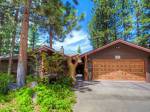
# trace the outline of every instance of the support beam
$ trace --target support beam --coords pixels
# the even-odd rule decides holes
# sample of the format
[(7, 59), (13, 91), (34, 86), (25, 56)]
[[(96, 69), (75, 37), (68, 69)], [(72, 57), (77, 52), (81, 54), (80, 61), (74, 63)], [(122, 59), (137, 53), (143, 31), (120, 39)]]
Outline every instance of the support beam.
[(88, 59), (87, 55), (85, 55), (85, 59), (84, 72), (84, 80), (88, 80)]
[[(43, 56), (41, 56), (40, 63), (39, 73), (40, 79), (43, 79), (44, 77), (44, 61)], [(41, 54), (43, 53), (41, 52), (40, 52)]]

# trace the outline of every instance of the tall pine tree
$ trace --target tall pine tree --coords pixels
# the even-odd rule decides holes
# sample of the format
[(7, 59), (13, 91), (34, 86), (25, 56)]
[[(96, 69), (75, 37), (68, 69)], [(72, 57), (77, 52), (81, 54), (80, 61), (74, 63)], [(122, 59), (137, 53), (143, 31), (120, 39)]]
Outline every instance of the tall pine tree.
[(100, 47), (112, 41), (117, 39), (117, 17), (115, 17), (116, 15), (116, 8), (119, 8), (114, 5), (116, 5), (113, 0), (95, 0), (94, 3), (94, 7), (92, 13), (93, 11), (93, 17), (89, 25), (89, 29), (91, 38), (92, 44), (94, 47), (95, 48)]
[(139, 33), (140, 35), (141, 36), (137, 37), (136, 42), (138, 45), (145, 47), (150, 48), (150, 4), (149, 0), (142, 0), (140, 1), (141, 7), (141, 19), (140, 17), (141, 27), (140, 28), (141, 32)]

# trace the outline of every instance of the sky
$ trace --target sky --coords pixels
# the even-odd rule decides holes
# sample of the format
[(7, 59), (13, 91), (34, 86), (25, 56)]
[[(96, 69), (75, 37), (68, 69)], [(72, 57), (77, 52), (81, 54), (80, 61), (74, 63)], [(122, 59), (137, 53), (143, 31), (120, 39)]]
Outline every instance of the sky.
[[(89, 38), (88, 28), (88, 24), (92, 17), (92, 13), (91, 12), (93, 6), (93, 2), (92, 4), (91, 0), (79, 0), (79, 4), (76, 6), (75, 6), (77, 10), (77, 14), (78, 16), (83, 13), (85, 14), (85, 18), (82, 22), (78, 23), (81, 25), (81, 29), (78, 31), (74, 30), (70, 33), (72, 34), (68, 34), (65, 40), (63, 41), (65, 42), (60, 42), (56, 41), (54, 42), (53, 47), (54, 49), (59, 50), (61, 47), (62, 45), (64, 48), (65, 54), (76, 54), (77, 52), (78, 47), (80, 46), (81, 50), (81, 53), (84, 53), (89, 51), (93, 49), (90, 43)], [(46, 35), (44, 36), (48, 37), (48, 35)]]

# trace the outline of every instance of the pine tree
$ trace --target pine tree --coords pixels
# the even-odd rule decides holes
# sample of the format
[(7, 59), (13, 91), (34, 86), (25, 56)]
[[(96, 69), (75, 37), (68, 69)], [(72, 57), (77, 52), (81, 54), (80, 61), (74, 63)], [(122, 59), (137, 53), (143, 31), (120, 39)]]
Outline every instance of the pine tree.
[[(44, 17), (44, 19), (41, 25), (46, 28), (49, 34), (49, 38), (50, 48), (52, 48), (53, 40), (58, 40), (62, 41), (65, 38), (66, 34), (70, 33), (74, 27), (75, 29), (77, 25), (77, 22), (82, 18), (77, 18), (76, 14), (76, 10), (75, 9), (71, 4), (71, 3), (67, 1), (65, 4), (60, 0), (56, 0), (50, 1), (52, 0), (47, 0), (43, 2), (42, 2), (40, 7), (37, 7), (38, 12), (40, 16)], [(73, 2), (77, 3), (76, 0)]]
[(130, 0), (95, 0), (94, 3), (94, 10), (92, 11), (93, 15), (93, 17), (89, 25), (89, 29), (91, 38), (91, 43), (93, 44), (94, 48), (100, 47), (106, 44), (119, 38), (121, 38), (127, 41), (131, 39), (132, 39), (133, 34), (133, 24), (132, 7), (132, 1)]
[(30, 9), (31, 3), (33, 1), (29, 0), (25, 3), (24, 7), (24, 11), (23, 18), (22, 27), (20, 39), (20, 43), (19, 56), (18, 62), (17, 73), (17, 83), (18, 87), (21, 87), (25, 85), (25, 77), (27, 73), (27, 54), (28, 42), (27, 44), (28, 40), (28, 36), (29, 22)]
[(138, 20), (137, 20), (139, 24), (137, 26), (138, 30), (137, 28), (137, 34), (136, 43), (141, 46), (149, 48), (150, 40), (150, 27), (149, 29), (150, 23), (150, 4), (149, 0), (140, 0), (138, 4), (140, 8), (139, 12), (140, 12), (138, 15)]
[(113, 0), (95, 0), (94, 3), (94, 8), (92, 12), (93, 12), (93, 17), (89, 25), (89, 29), (92, 43), (94, 47), (95, 48), (100, 47), (112, 41), (113, 40), (117, 39), (117, 27), (116, 29), (117, 25), (117, 17), (115, 17), (116, 13), (116, 9), (115, 4)]
[(79, 54), (83, 53), (81, 51), (81, 47), (79, 46), (78, 45), (77, 53)]
[(132, 28), (132, 23), (131, 8), (131, 3), (132, 5), (131, 0), (122, 0), (120, 1), (121, 3), (121, 12), (120, 16), (122, 23), (122, 31), (123, 29), (122, 34), (122, 38), (127, 41), (127, 40), (131, 39), (132, 35), (132, 30), (133, 26)]
[(14, 31), (15, 25), (15, 19), (14, 14), (11, 8), (9, 7), (11, 7), (10, 4), (5, 1), (1, 1), (0, 6), (1, 7), (0, 10), (0, 55), (7, 55), (9, 54), (10, 46)]
[(33, 25), (30, 26), (29, 31), (29, 40), (28, 38), (29, 42), (28, 41), (29, 45), (29, 49), (30, 48), (33, 50), (38, 47), (39, 42), (40, 42), (38, 30), (38, 26), (37, 26), (33, 24)]
[(19, 13), (19, 9), (16, 9), (15, 16), (15, 25), (16, 27), (13, 34), (11, 42), (10, 50), (9, 55), (9, 59), (8, 70), (8, 74), (11, 74), (12, 67), (13, 59), (12, 61), (13, 58), (15, 45), (16, 37), (16, 33), (18, 21), (19, 16), (18, 18)]

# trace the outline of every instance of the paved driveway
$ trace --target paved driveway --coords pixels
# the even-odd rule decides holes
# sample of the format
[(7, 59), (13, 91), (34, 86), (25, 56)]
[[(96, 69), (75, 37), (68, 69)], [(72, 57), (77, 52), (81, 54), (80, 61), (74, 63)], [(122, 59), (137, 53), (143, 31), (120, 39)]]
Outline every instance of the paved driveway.
[(136, 82), (112, 81), (96, 81), (94, 82), (79, 82), (77, 86), (75, 88), (77, 96), (77, 102), (75, 106), (74, 107), (74, 112), (150, 112), (150, 84), (148, 83), (140, 82)]

